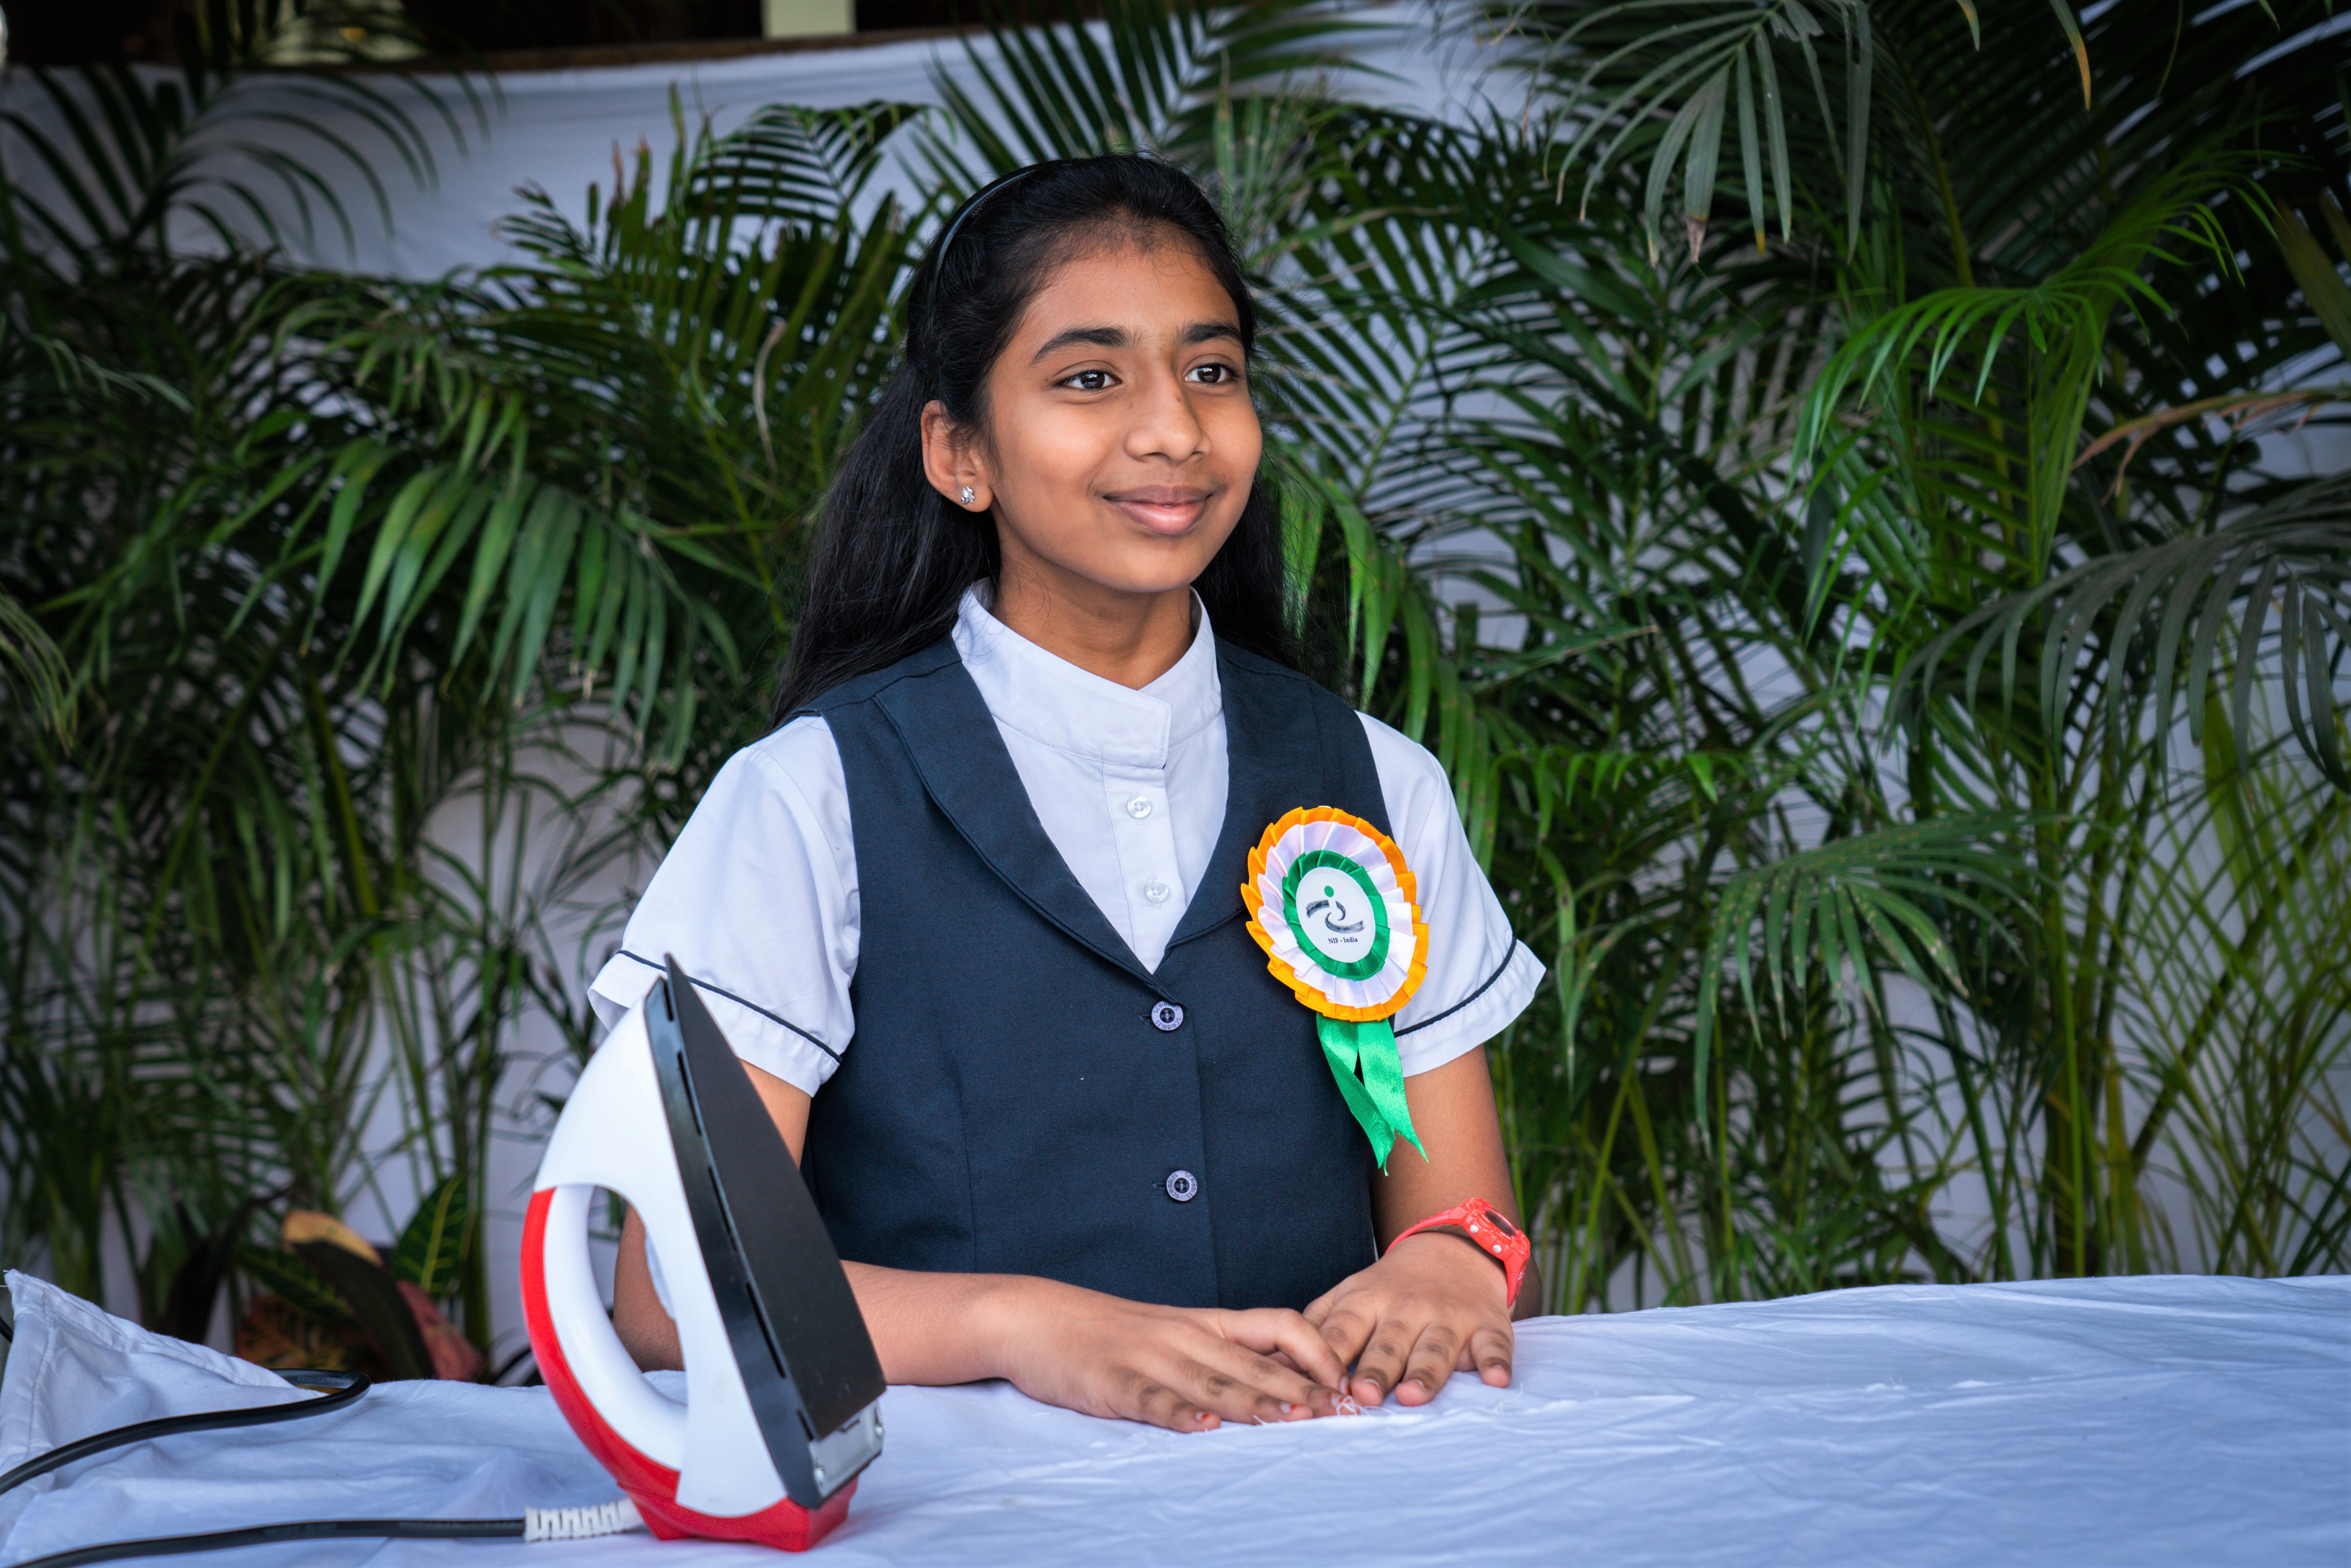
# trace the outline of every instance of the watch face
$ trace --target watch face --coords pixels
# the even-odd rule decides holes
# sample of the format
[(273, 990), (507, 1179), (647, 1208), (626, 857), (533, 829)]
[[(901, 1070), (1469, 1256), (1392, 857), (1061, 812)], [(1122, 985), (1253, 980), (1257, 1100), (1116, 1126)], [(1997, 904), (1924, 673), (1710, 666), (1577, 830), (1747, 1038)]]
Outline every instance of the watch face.
[(1483, 1217), (1487, 1223), (1490, 1224), (1505, 1237), (1515, 1237), (1520, 1233), (1507, 1218), (1498, 1211), (1489, 1208)]

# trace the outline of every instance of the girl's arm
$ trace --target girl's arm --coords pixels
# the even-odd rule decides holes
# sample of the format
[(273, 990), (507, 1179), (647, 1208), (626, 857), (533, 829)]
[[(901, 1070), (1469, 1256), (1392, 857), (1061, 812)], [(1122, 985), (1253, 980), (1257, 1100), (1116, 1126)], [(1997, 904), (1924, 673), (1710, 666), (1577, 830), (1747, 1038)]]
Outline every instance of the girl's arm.
[[(1270, 1309), (1244, 1312), (1154, 1307), (1034, 1277), (917, 1272), (849, 1261), (844, 1266), (890, 1384), (952, 1385), (1003, 1376), (1040, 1401), (1099, 1416), (1134, 1419), (1178, 1430), (1209, 1430), (1224, 1421), (1280, 1421), (1332, 1413), (1345, 1369), (1324, 1335), (1298, 1312)], [(645, 1261), (643, 1228), (632, 1210), (625, 1220), (614, 1282), (614, 1323), (625, 1346), (644, 1368), (682, 1365), (676, 1326), (660, 1306)], [(786, 1082), (746, 1064), (747, 1071), (797, 1161), (804, 1142), (811, 1097)]]
[[(1391, 1390), (1404, 1406), (1426, 1404), (1455, 1370), (1477, 1372), (1492, 1386), (1510, 1383), (1513, 1348), (1512, 1318), (1531, 1315), (1541, 1296), (1541, 1280), (1530, 1260), (1515, 1309), (1505, 1307), (1505, 1276), (1496, 1262), (1466, 1237), (1433, 1230), (1410, 1237), (1306, 1308), (1306, 1318), (1319, 1327), (1339, 1360), (1357, 1365), (1348, 1392), (1364, 1405), (1378, 1404)], [(1483, 1198), (1520, 1225), (1484, 1051), (1480, 1048), (1405, 1081), (1407, 1106), (1428, 1158), (1400, 1139), (1373, 1186), (1374, 1218), (1381, 1244), (1423, 1219), (1475, 1197)]]

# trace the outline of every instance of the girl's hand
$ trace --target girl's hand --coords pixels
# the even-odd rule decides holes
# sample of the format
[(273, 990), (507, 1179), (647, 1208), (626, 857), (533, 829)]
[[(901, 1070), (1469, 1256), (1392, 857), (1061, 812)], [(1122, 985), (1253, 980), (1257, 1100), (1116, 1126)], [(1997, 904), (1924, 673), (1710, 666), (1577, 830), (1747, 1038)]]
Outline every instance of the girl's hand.
[(1001, 1277), (989, 1303), (1000, 1348), (998, 1373), (1039, 1401), (1100, 1416), (1124, 1418), (1185, 1432), (1214, 1429), (1224, 1421), (1273, 1423), (1334, 1414), (1344, 1364), (1304, 1316), (1289, 1310), (1182, 1309), (1143, 1304), (1040, 1279)]
[(1307, 1307), (1304, 1314), (1339, 1361), (1357, 1367), (1347, 1392), (1364, 1406), (1376, 1406), (1393, 1390), (1401, 1406), (1427, 1404), (1455, 1370), (1478, 1372), (1489, 1386), (1506, 1386), (1510, 1379), (1514, 1338), (1503, 1270), (1466, 1238), (1431, 1230), (1405, 1238), (1369, 1268), (1350, 1277)]

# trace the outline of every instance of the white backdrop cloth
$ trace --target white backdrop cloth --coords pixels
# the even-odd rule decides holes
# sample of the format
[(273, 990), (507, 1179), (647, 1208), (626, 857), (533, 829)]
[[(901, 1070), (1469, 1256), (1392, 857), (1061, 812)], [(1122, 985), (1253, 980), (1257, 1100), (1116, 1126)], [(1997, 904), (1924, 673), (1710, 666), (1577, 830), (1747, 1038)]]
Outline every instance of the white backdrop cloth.
[[(1048, 1409), (1003, 1385), (889, 1391), (885, 1453), (866, 1474), (845, 1525), (810, 1560), (822, 1568), (903, 1564), (1339, 1563), (1365, 1568), (1448, 1563), (1844, 1565), (2341, 1564), (2351, 1560), (2351, 1279), (2141, 1278), (1995, 1286), (1882, 1288), (1756, 1303), (1540, 1321), (1522, 1325), (1516, 1385), (1501, 1391), (1459, 1376), (1430, 1407), (1182, 1437)], [(329, 1516), (494, 1517), (613, 1496), (543, 1391), (403, 1382), (318, 1420), (168, 1439), (83, 1460), (0, 1500), (0, 1565), (101, 1541)], [(10, 1275), (20, 1326), (0, 1389), (0, 1471), (74, 1437), (160, 1416), (303, 1396), (254, 1367), (139, 1330), (22, 1275)], [(234, 1568), (409, 1563), (616, 1568), (777, 1563), (763, 1548), (656, 1542), (638, 1533), (559, 1546), (475, 1542), (276, 1545), (193, 1560)]]
[[(767, 104), (831, 109), (882, 100), (936, 106), (942, 75), (987, 102), (987, 79), (1001, 68), (987, 38), (846, 39), (832, 47), (735, 57), (479, 75), (469, 83), (430, 72), (419, 77), (430, 98), (400, 77), (363, 78), (413, 123), (433, 158), (429, 179), (414, 179), (367, 114), (307, 81), (264, 73), (246, 77), (232, 89), (225, 122), (198, 141), (197, 172), (244, 183), (273, 214), (284, 249), (300, 263), (413, 278), (520, 259), (494, 231), (498, 220), (524, 210), (518, 188), (538, 185), (574, 223), (583, 220), (591, 182), (611, 194), (616, 160), (632, 164), (641, 143), (652, 149), (658, 180), (678, 139), (674, 111), (690, 132), (705, 120), (722, 134)], [(1516, 111), (1517, 94), (1460, 27), (1439, 38), (1425, 8), (1392, 4), (1360, 8), (1364, 31), (1351, 51), (1367, 69), (1341, 76), (1333, 86), (1362, 100), (1460, 120)], [(308, 230), (274, 173), (236, 150), (248, 145), (295, 158), (335, 191), (352, 225), (348, 237), (320, 205)], [(24, 68), (0, 68), (0, 110), (22, 115), (61, 148), (74, 147), (67, 122)], [(57, 193), (29, 145), (11, 125), (0, 120), (0, 172), (40, 200), (57, 205)], [(909, 195), (923, 183), (918, 140), (911, 128), (895, 138), (879, 185)], [(277, 115), (319, 124), (365, 160), (381, 183), (381, 200), (349, 156)], [(172, 230), (175, 242), (198, 249), (213, 243), (192, 217)], [(221, 200), (225, 218), (257, 235), (235, 201)], [(953, 137), (943, 118), (932, 129)]]

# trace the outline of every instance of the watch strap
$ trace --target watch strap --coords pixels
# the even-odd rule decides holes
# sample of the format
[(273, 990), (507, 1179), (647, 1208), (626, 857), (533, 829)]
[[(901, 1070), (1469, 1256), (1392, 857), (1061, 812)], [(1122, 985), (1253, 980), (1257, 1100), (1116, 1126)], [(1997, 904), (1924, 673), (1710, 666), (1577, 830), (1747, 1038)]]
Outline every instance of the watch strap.
[(1407, 1238), (1422, 1231), (1448, 1227), (1457, 1228), (1503, 1268), (1506, 1281), (1506, 1305), (1514, 1307), (1531, 1251), (1531, 1240), (1521, 1229), (1483, 1198), (1474, 1198), (1429, 1217), (1397, 1235), (1389, 1244), (1389, 1250)]

